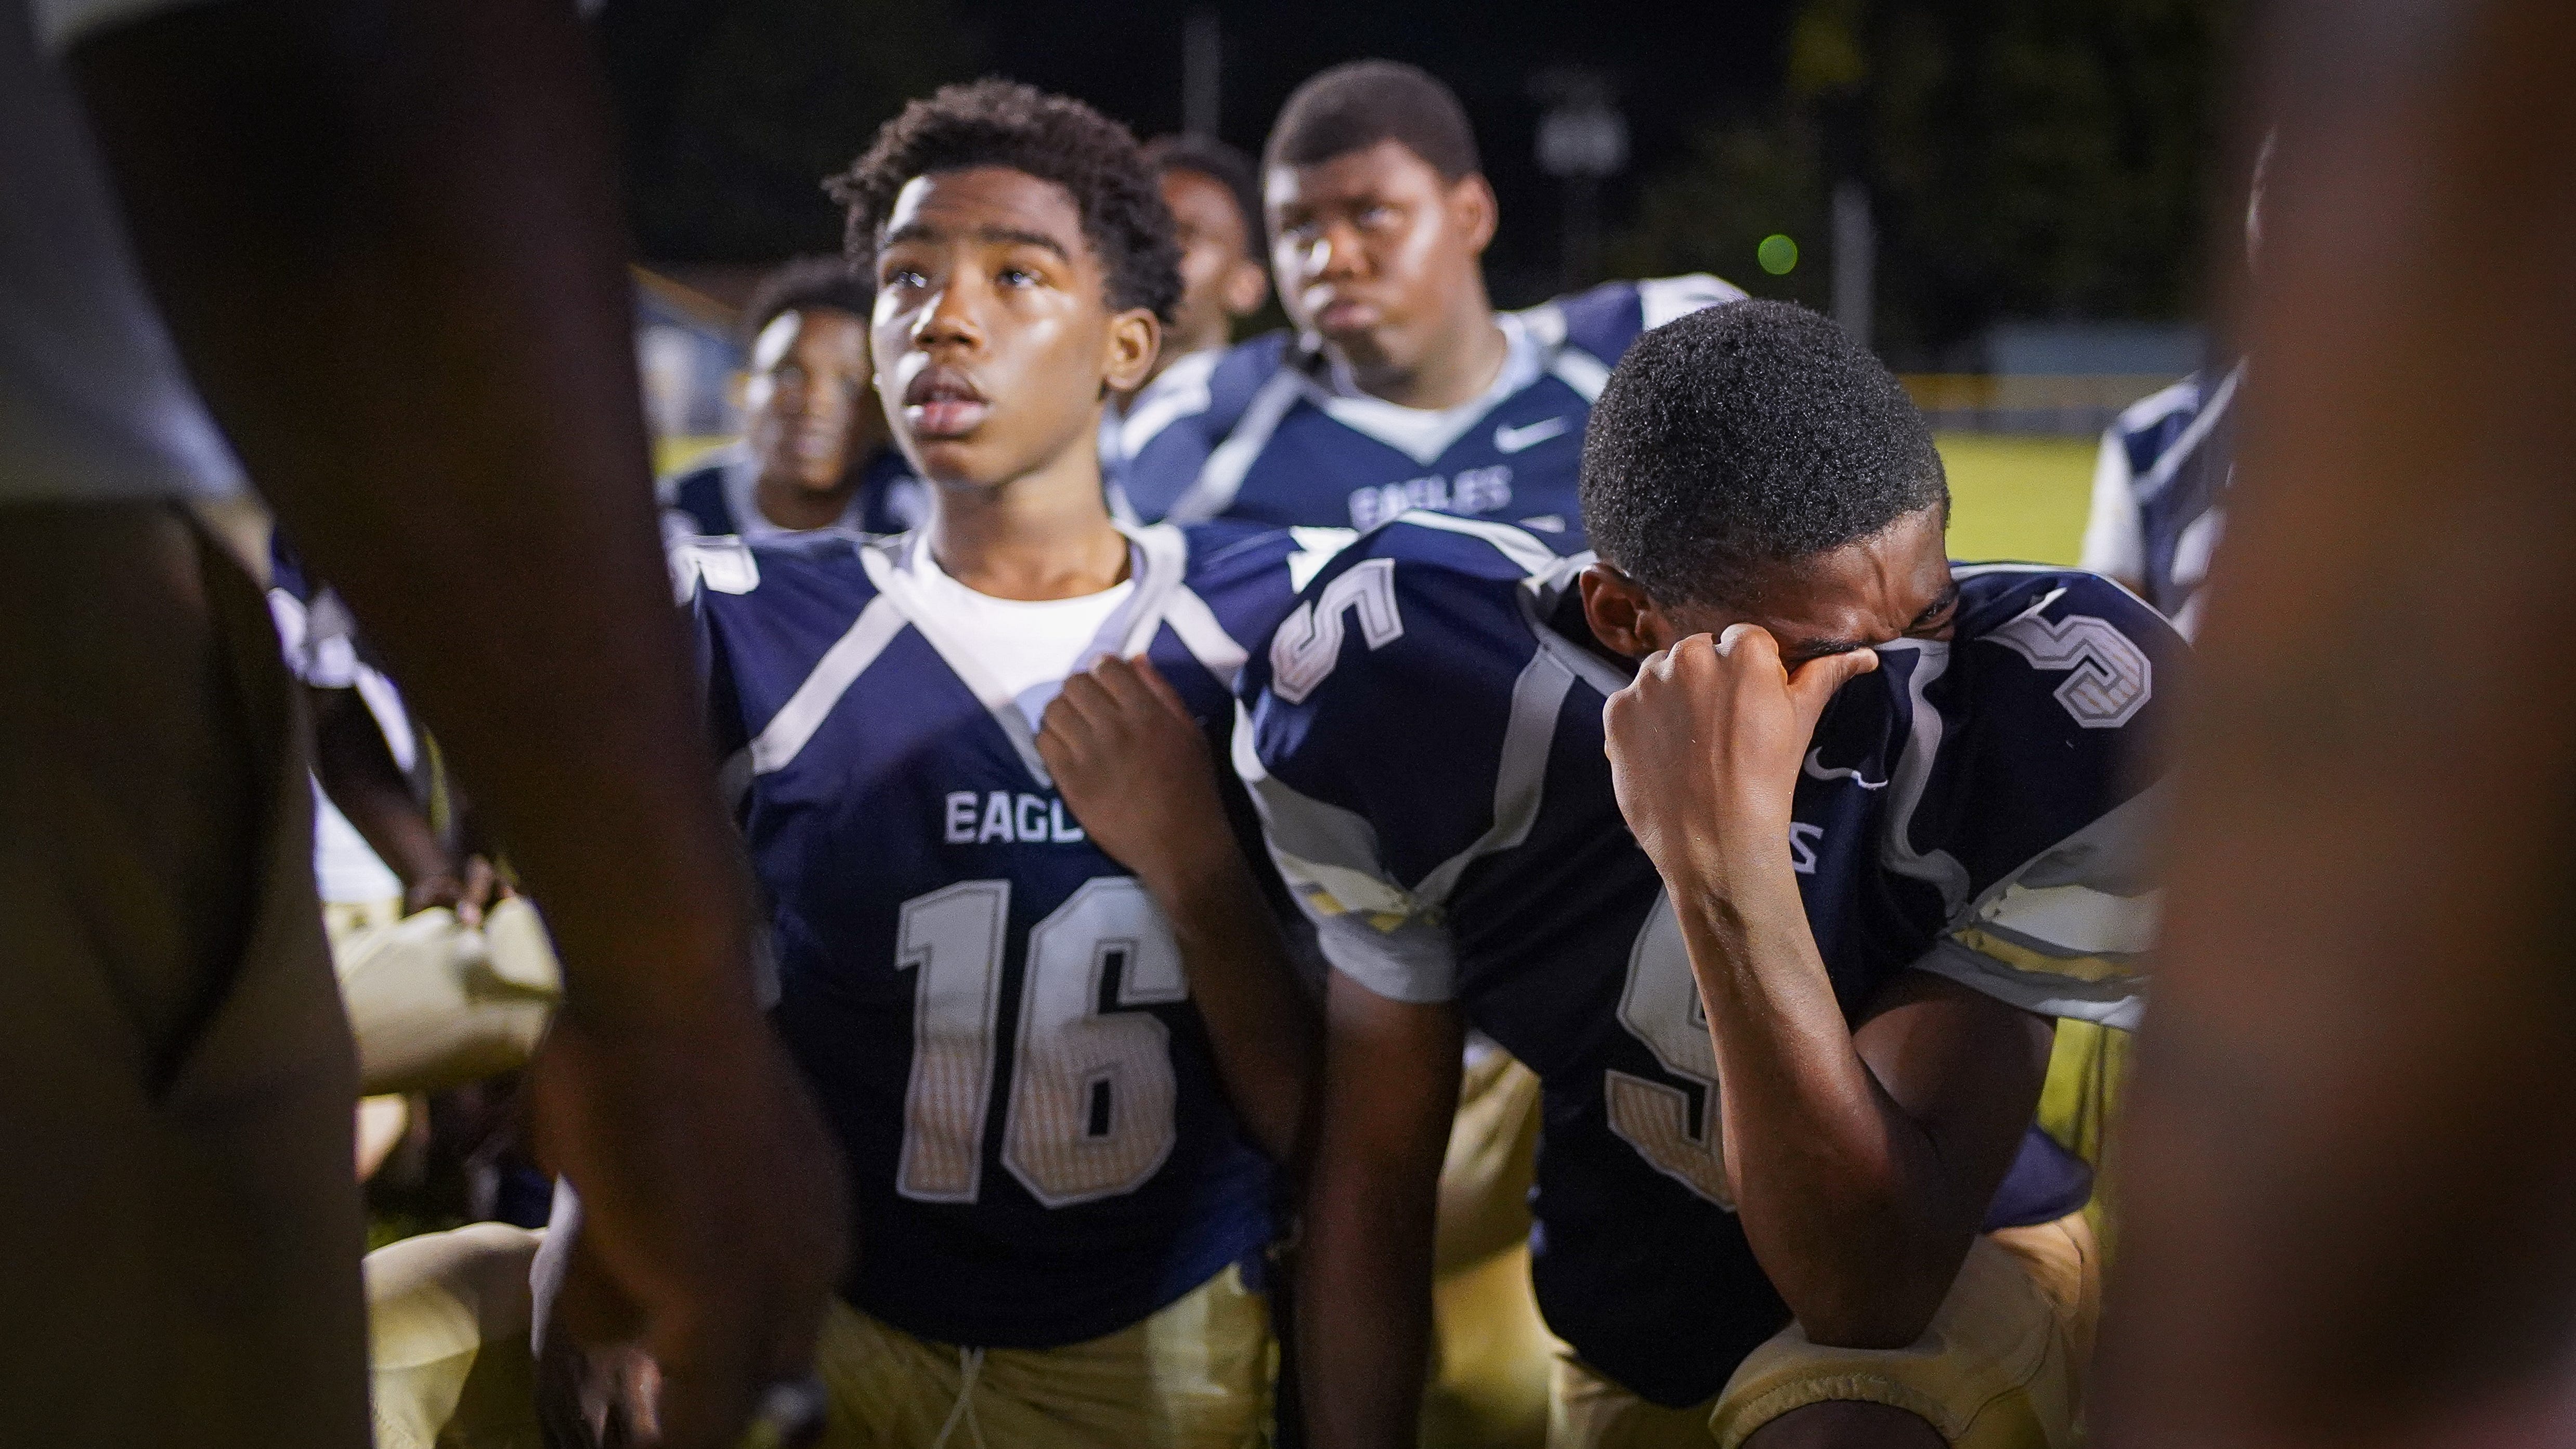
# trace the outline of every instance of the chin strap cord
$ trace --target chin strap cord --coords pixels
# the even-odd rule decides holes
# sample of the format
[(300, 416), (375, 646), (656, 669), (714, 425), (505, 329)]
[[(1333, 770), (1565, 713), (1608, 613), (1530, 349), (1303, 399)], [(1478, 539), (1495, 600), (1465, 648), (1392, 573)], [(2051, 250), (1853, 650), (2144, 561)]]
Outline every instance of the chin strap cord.
[(983, 1347), (960, 1347), (958, 1351), (961, 1374), (961, 1385), (953, 1407), (932, 1443), (931, 1449), (945, 1449), (961, 1422), (969, 1429), (976, 1449), (988, 1449), (971, 1401), (987, 1356)]

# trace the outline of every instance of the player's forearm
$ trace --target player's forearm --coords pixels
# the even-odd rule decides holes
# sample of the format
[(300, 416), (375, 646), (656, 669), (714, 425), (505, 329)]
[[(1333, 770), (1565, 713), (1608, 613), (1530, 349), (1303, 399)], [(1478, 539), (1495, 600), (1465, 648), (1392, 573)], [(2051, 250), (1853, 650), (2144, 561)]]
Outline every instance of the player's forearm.
[[(316, 565), (348, 598), (504, 834), (563, 945), (572, 1011), (611, 1014), (749, 1000), (737, 970), (748, 905), (687, 696), (685, 654), (657, 547), (628, 316), (630, 300), (603, 113), (571, 10), (490, 0), (400, 0), (370, 8), (297, 0), (231, 0), (171, 12), (92, 40), (73, 52), (143, 260), (195, 379), (260, 485)], [(389, 353), (409, 367), (353, 365), (350, 359)]]
[(1885, 1092), (1859, 1054), (1818, 953), (1784, 853), (1774, 880), (1768, 870), (1750, 882), (1674, 881), (1680, 923), (1713, 1031), (1728, 1170), (1743, 1227), (1767, 1274), (1810, 1337), (1821, 1343), (1864, 1348), (1898, 1347), (1919, 1337), (1945, 1294), (1973, 1229), (1946, 1222), (1932, 1207), (1953, 1197), (1930, 1139)]
[(316, 774), (330, 800), (408, 890), (425, 880), (454, 870), (454, 863), (385, 743), (379, 726), (355, 690), (310, 688), (306, 691), (314, 723)]
[(1351, 1153), (1337, 1152), (1329, 1135), (1319, 1142), (1297, 1270), (1299, 1359), (1308, 1435), (1318, 1449), (1405, 1449), (1415, 1443), (1431, 1342), (1434, 1193), (1398, 1174), (1375, 1172)]
[(2125, 1107), (2123, 1223), (2098, 1438), (2123, 1449), (2182, 1444), (2229, 1446), (2548, 1444), (2576, 1441), (2566, 1365), (2576, 1270), (2566, 1203), (2576, 1146), (2568, 1064), (2576, 1049), (2566, 956), (2567, 803), (2576, 685), (2566, 650), (2504, 630), (2446, 628), (2458, 619), (2565, 619), (2576, 606), (2576, 515), (2563, 464), (2576, 450), (2576, 354), (2567, 346), (2576, 285), (2560, 244), (2576, 213), (2566, 156), (2576, 119), (2562, 59), (2576, 44), (2576, 9), (2548, 0), (2357, 6), (2299, 0), (2273, 8), (2270, 93), (2242, 112), (2278, 125), (2283, 153), (2264, 205), (2263, 273), (2248, 317), (2260, 400), (2248, 411), (2230, 512), (2183, 720), (2155, 1003)]
[(1206, 1026), (1227, 1096), (1255, 1140), (1276, 1163), (1298, 1171), (1320, 1058), (1320, 1025), (1310, 1000), (1297, 983), (1271, 910), (1229, 835), (1217, 850), (1195, 867), (1147, 885), (1175, 931), (1193, 999)]

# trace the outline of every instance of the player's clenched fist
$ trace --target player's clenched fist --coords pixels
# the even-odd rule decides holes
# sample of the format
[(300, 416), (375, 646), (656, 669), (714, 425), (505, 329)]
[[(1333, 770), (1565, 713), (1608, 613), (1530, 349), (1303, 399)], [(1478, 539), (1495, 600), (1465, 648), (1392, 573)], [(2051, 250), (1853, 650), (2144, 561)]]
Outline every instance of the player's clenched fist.
[(598, 1354), (597, 1376), (650, 1401), (625, 1404), (638, 1441), (681, 1449), (721, 1449), (768, 1389), (809, 1375), (822, 1312), (848, 1251), (839, 1157), (806, 1090), (767, 1025), (744, 1001), (671, 1010), (666, 1019), (595, 1022), (571, 1008), (560, 1014), (530, 1069), (537, 1149), (581, 1194), (577, 1217), (559, 1208), (538, 1276), (540, 1315)]
[(1178, 694), (1143, 655), (1131, 660), (1111, 656), (1070, 677), (1043, 715), (1037, 746), (1065, 802), (1094, 843), (1153, 888), (1177, 872), (1235, 850), (1218, 794), (1208, 743)]
[(1785, 853), (1792, 800), (1801, 760), (1825, 704), (1844, 682), (1876, 667), (1877, 655), (1866, 648), (1812, 659), (1792, 671), (1784, 666), (1772, 635), (1756, 625), (1736, 624), (1717, 637), (1696, 634), (1645, 660), (1632, 683), (1611, 697), (1605, 711), (1606, 747), (1618, 803), (1640, 845), (1666, 876), (1721, 877), (1761, 856)]

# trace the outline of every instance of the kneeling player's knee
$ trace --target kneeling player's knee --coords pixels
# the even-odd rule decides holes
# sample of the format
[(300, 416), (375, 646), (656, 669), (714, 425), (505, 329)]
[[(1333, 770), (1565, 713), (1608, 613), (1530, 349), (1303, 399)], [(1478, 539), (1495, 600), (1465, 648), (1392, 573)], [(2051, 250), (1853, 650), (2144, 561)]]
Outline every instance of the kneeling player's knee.
[(1746, 1439), (1744, 1449), (1944, 1449), (1944, 1441), (1928, 1421), (1906, 1410), (1874, 1402), (1832, 1401), (1809, 1405), (1784, 1414), (1766, 1424)]

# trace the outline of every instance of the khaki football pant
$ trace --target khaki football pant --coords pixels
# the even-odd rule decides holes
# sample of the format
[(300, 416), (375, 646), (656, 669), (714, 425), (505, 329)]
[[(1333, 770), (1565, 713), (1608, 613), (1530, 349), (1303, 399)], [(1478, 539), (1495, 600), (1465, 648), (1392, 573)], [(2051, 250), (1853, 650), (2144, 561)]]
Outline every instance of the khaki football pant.
[(1569, 1355), (1559, 1361), (1548, 1449), (1737, 1449), (1753, 1432), (1790, 1411), (1829, 1401), (1871, 1401), (1907, 1410), (1926, 1420), (1955, 1449), (2073, 1449), (2081, 1440), (2083, 1391), (2100, 1304), (2100, 1258), (2085, 1217), (2080, 1211), (2052, 1223), (1998, 1231), (1977, 1239), (1924, 1337), (1903, 1349), (1881, 1351), (1832, 1348), (1811, 1343), (1794, 1324), (1749, 1354), (1716, 1398), (1676, 1410), (1645, 1401)]
[(377, 1449), (547, 1449), (536, 1401), (537, 1372), (531, 1345), (533, 1317), (530, 1271), (543, 1234), (499, 1223), (482, 1223), (402, 1240), (368, 1254), (365, 1264), (370, 1336), (373, 1410)]
[(828, 1391), (830, 1424), (821, 1449), (1257, 1449), (1269, 1443), (1277, 1357), (1267, 1300), (1246, 1288), (1239, 1268), (1229, 1267), (1197, 1289), (1138, 1323), (1095, 1340), (1048, 1349), (967, 1349), (920, 1339), (835, 1300), (825, 1318), (816, 1364)]
[(1538, 1449), (1546, 1434), (1552, 1364), (1562, 1345), (1546, 1327), (1537, 1307), (1530, 1275), (1530, 1194), (1540, 1125), (1540, 1084), (1535, 1074), (1498, 1047), (1482, 1044), (1471, 1050), (1439, 1182), (1435, 1245), (1433, 1362), (1426, 1386), (1420, 1430), (1423, 1449)]
[(365, 1331), (358, 1275), (364, 1228), (351, 1164), (355, 1061), (322, 936), (311, 871), (310, 786), (288, 681), (258, 588), (175, 507), (135, 502), (0, 507), (0, 1006), (0, 1237), (11, 1257), (0, 1277), (0, 1444), (76, 1449), (163, 1445), (354, 1449), (367, 1443)]

